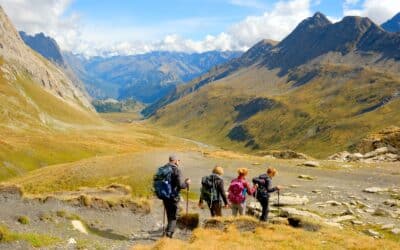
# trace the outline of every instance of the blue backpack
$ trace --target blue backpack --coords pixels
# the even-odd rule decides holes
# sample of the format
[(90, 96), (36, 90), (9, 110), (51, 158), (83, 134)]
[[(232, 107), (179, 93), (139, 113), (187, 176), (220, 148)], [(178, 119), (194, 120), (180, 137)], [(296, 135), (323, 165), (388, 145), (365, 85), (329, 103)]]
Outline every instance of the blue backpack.
[(172, 177), (172, 167), (168, 165), (167, 165), (160, 167), (157, 172), (154, 176), (153, 181), (153, 186), (154, 192), (158, 198), (163, 200), (165, 199), (169, 199), (174, 198), (174, 192), (173, 192), (171, 183)]

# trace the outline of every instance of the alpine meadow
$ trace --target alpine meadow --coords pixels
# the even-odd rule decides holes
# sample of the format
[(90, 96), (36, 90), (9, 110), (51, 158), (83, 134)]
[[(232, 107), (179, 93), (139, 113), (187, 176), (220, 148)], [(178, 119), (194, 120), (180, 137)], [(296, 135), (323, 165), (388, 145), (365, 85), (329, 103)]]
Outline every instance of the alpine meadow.
[(400, 249), (400, 5), (398, 0), (272, 0), (232, 1), (228, 0), (110, 1), (58, 0), (47, 1), (0, 0), (0, 249), (338, 249)]

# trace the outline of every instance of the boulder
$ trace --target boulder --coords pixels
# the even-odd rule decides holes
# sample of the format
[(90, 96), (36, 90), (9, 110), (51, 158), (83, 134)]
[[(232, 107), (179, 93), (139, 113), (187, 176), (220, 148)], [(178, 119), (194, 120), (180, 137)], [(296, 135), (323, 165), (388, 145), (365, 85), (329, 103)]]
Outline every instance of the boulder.
[(307, 155), (290, 150), (283, 150), (279, 151), (277, 150), (273, 150), (275, 151), (270, 151), (265, 154), (268, 155), (269, 155), (274, 157), (278, 159), (309, 159), (309, 157)]
[(314, 180), (315, 178), (311, 176), (307, 175), (299, 175), (298, 177), (299, 179), (310, 180)]
[(370, 188), (366, 188), (362, 191), (364, 192), (371, 193), (373, 193), (388, 192), (389, 190), (388, 188), (374, 187), (368, 187)]
[(395, 226), (395, 224), (386, 224), (381, 227), (382, 230), (386, 230), (393, 229)]
[(299, 166), (314, 167), (320, 167), (320, 163), (316, 161), (306, 161), (306, 162), (299, 164)]
[(368, 235), (373, 237), (378, 238), (380, 237), (380, 233), (374, 230), (370, 229), (363, 231)]
[(323, 220), (319, 215), (306, 211), (299, 210), (295, 208), (286, 207), (281, 209), (281, 215), (284, 217), (299, 217), (297, 216), (309, 218), (320, 221)]
[(334, 218), (330, 219), (331, 222), (337, 223), (341, 222), (355, 219), (355, 217), (351, 215), (343, 215), (345, 216), (341, 216)]
[(385, 209), (381, 208), (377, 208), (373, 213), (373, 215), (378, 216), (392, 216), (391, 212)]
[[(309, 199), (305, 196), (302, 197), (298, 196), (294, 196), (282, 195), (280, 196), (279, 205), (282, 206), (289, 206), (304, 205), (308, 203), (309, 201)], [(271, 201), (272, 205), (277, 206), (278, 206), (278, 199), (275, 195), (275, 197), (271, 198)]]
[(386, 200), (382, 203), (384, 204), (392, 207), (400, 207), (400, 200), (390, 199)]
[(306, 211), (299, 210), (295, 208), (285, 207), (281, 209), (281, 216), (286, 217), (288, 217), (289, 221), (289, 222), (292, 226), (296, 226), (293, 224), (295, 224), (302, 225), (300, 224), (306, 225), (309, 223), (305, 222), (304, 222), (302, 218), (306, 219), (304, 220), (310, 219), (329, 226), (336, 227), (341, 229), (342, 227), (339, 223), (328, 220), (314, 213)]
[(344, 162), (348, 161), (348, 158), (351, 154), (347, 151), (342, 151), (344, 152), (339, 152), (328, 157), (328, 160), (330, 160)]
[(400, 228), (395, 228), (391, 230), (391, 233), (396, 235), (400, 234)]
[(365, 224), (361, 221), (357, 220), (353, 220), (350, 222), (354, 225), (363, 225)]
[(342, 204), (342, 203), (332, 200), (328, 201), (325, 203), (328, 204), (332, 206), (341, 206)]

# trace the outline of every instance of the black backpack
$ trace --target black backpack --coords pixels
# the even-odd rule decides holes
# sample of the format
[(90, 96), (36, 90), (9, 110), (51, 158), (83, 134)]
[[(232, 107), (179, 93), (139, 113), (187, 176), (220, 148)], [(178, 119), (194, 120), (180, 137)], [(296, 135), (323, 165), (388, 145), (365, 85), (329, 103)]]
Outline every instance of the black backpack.
[(174, 198), (174, 194), (171, 183), (172, 177), (172, 168), (171, 166), (167, 164), (167, 165), (160, 167), (157, 172), (154, 176), (153, 181), (153, 186), (154, 192), (158, 198), (163, 200), (165, 199), (169, 199)]
[(219, 196), (218, 191), (216, 185), (216, 180), (220, 178), (219, 177), (213, 174), (212, 175), (203, 177), (201, 182), (202, 186), (201, 191), (201, 195), (202, 199), (206, 201), (207, 203), (211, 205), (212, 202), (219, 201)]
[[(266, 186), (265, 187), (268, 177), (267, 175), (263, 174), (257, 178), (253, 178), (253, 184), (257, 184), (258, 186), (255, 194), (255, 198), (260, 201), (263, 200), (267, 199), (269, 196)], [(257, 181), (257, 179), (261, 179), (265, 181), (265, 183), (261, 183)]]

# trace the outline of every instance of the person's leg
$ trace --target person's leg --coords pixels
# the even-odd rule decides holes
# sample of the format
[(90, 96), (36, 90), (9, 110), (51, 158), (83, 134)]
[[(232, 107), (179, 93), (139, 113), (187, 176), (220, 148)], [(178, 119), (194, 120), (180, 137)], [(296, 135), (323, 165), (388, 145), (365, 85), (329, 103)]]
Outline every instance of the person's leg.
[(239, 213), (241, 216), (244, 215), (245, 208), (246, 204), (244, 203), (240, 203), (242, 204), (238, 204), (238, 207)]
[(267, 199), (265, 200), (264, 200), (260, 202), (262, 207), (262, 214), (260, 218), (261, 221), (266, 221), (268, 220), (269, 206), (269, 200)]
[(266, 213), (267, 209), (265, 201), (260, 201), (260, 203), (262, 207), (262, 213), (260, 217), (260, 221), (265, 221), (267, 220)]
[(222, 216), (222, 203), (220, 202), (215, 202), (214, 209), (214, 216)]
[(215, 215), (214, 203), (209, 203), (211, 204), (208, 204), (210, 211), (211, 217), (214, 217)]
[(238, 210), (238, 205), (236, 204), (231, 204), (232, 214), (232, 215), (236, 217), (238, 213), (239, 209)]
[(166, 236), (172, 238), (172, 236), (175, 230), (177, 218), (177, 211), (178, 207), (177, 206), (177, 202), (174, 200), (164, 200), (164, 204), (166, 211), (167, 215), (168, 223), (166, 230)]

